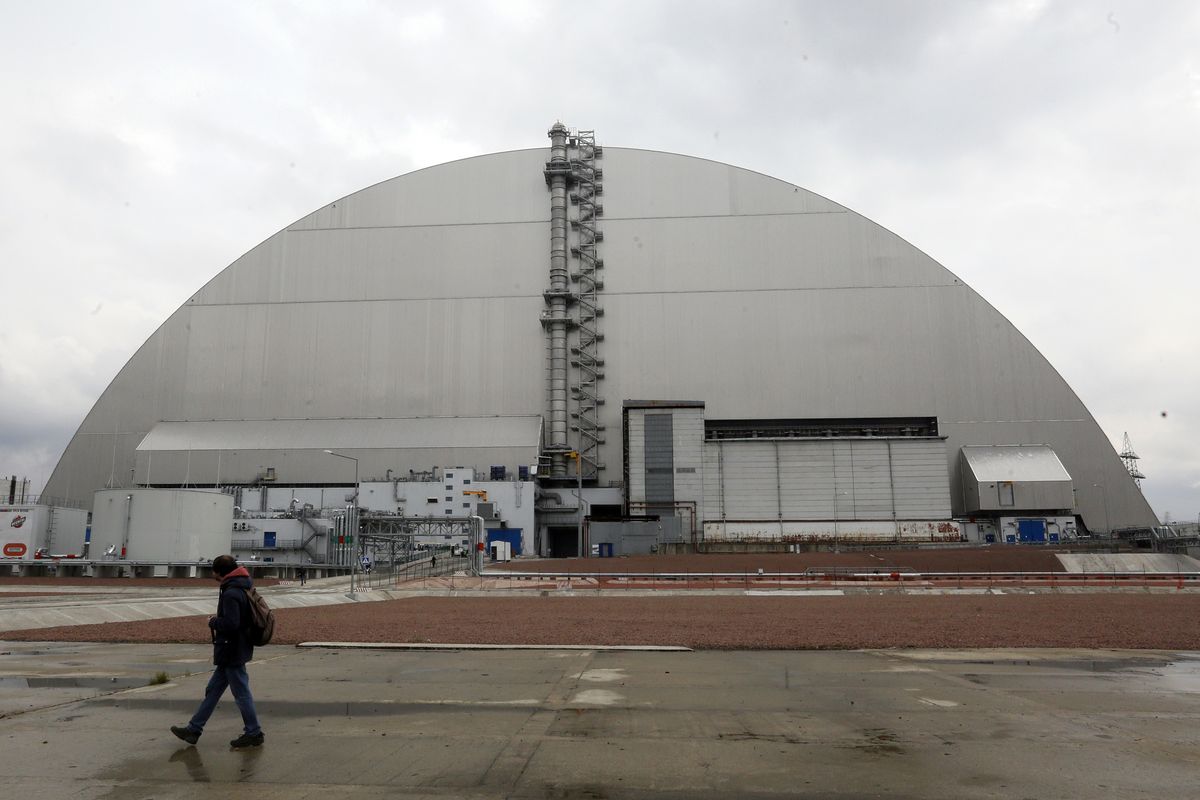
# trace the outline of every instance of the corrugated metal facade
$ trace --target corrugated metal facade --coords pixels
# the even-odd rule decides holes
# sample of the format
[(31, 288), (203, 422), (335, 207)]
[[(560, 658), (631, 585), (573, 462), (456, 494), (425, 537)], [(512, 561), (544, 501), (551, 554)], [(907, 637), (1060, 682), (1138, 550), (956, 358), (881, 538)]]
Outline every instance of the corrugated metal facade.
[[(1112, 527), (1153, 524), (1153, 514), (1087, 409), (1034, 347), (968, 286), (906, 241), (845, 208), (791, 184), (724, 164), (662, 153), (606, 147), (604, 159), (604, 422), (609, 432), (601, 453), (607, 481), (620, 481), (620, 399), (634, 397), (703, 399), (712, 419), (935, 416), (949, 440), (942, 473), (950, 475), (955, 508), (963, 507), (956, 458), (960, 445), (1039, 442), (1051, 445), (1077, 480), (1079, 507), (1091, 527), (1102, 527), (1106, 498)], [(93, 490), (129, 475), (138, 444), (158, 421), (541, 415), (545, 409), (545, 344), (539, 319), (548, 272), (549, 202), (543, 174), (546, 148), (470, 158), (385, 181), (320, 209), (251, 250), (195, 294), (136, 353), (87, 415), (46, 487), (47, 493), (90, 502)], [(487, 460), (464, 453), (463, 463), (483, 465)]]
[(675, 500), (674, 489), (674, 466), (672, 418), (670, 414), (659, 413), (646, 415), (643, 420), (645, 449), (645, 463), (646, 503), (651, 506), (672, 506)]
[(951, 511), (948, 475), (945, 470), (945, 443), (941, 440), (824, 440), (722, 441), (705, 443), (705, 484), (703, 520), (878, 520), (907, 519), (932, 520), (949, 518)]

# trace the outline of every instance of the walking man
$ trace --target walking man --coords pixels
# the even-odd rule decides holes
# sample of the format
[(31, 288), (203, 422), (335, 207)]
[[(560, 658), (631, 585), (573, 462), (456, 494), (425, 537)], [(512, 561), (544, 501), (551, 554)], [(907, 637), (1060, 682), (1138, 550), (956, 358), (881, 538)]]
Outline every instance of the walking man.
[(244, 723), (244, 733), (229, 743), (233, 750), (261, 746), (265, 739), (258, 721), (245, 664), (252, 659), (253, 647), (249, 632), (252, 616), (246, 590), (252, 587), (251, 575), (230, 555), (221, 555), (212, 562), (213, 578), (221, 582), (217, 614), (208, 620), (214, 648), (213, 662), (215, 667), (207, 686), (204, 699), (186, 726), (172, 726), (170, 730), (176, 736), (189, 744), (195, 745), (227, 687), (231, 689)]

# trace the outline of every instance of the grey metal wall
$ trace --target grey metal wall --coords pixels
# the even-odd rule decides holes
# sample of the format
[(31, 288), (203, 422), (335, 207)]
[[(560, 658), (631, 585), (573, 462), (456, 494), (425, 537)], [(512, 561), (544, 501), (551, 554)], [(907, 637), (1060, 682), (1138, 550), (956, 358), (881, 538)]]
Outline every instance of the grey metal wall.
[(868, 440), (855, 439), (824, 439), (816, 440), (730, 440), (705, 443), (705, 484), (703, 521), (720, 520), (938, 520), (950, 517), (951, 507), (944, 441), (936, 439)]
[(593, 547), (602, 544), (612, 545), (612, 556), (633, 555), (641, 555), (656, 552), (663, 543), (683, 541), (682, 522), (678, 517), (664, 516), (657, 520), (630, 520), (599, 522), (590, 522), (588, 538)]
[(689, 532), (693, 528), (703, 499), (703, 451), (705, 430), (703, 407), (695, 403), (671, 404), (678, 401), (656, 401), (651, 407), (641, 406), (633, 401), (624, 403), (625, 437), (628, 443), (626, 497), (631, 513), (639, 514), (649, 509), (650, 513), (681, 513), (687, 515)]
[(125, 544), (129, 561), (190, 561), (213, 558), (230, 551), (233, 498), (229, 495), (211, 491), (134, 489), (98, 491), (94, 501), (90, 556), (101, 561), (107, 549), (112, 546), (118, 559)]
[[(1154, 516), (1085, 406), (1030, 343), (975, 292), (909, 243), (843, 207), (786, 182), (715, 162), (662, 153), (605, 147), (605, 369), (606, 479), (620, 480), (620, 399), (685, 397), (705, 401), (711, 418), (936, 415), (949, 439), (947, 464), (956, 509), (961, 507), (961, 488), (953, 460), (960, 444), (1043, 442), (1053, 446), (1077, 482), (1079, 506), (1090, 527), (1103, 528), (1105, 502), (1112, 526), (1153, 524)], [(548, 265), (549, 201), (542, 173), (546, 148), (469, 158), (388, 180), (324, 207), (257, 246), (198, 291), (137, 352), (84, 419), (45, 491), (90, 502), (91, 491), (130, 473), (138, 441), (158, 420), (387, 417), (543, 413), (545, 350), (539, 319)]]
[(646, 414), (643, 420), (644, 430), (644, 436), (646, 503), (653, 506), (662, 505), (671, 506), (674, 502), (674, 462), (672, 416), (668, 413)]

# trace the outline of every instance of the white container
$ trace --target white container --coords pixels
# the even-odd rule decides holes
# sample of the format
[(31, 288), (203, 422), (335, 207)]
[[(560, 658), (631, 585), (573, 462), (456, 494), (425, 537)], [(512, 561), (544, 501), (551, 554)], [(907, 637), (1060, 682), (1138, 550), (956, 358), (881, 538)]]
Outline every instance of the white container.
[(233, 498), (227, 494), (211, 491), (174, 489), (123, 489), (96, 491), (93, 508), (92, 541), (89, 555), (94, 561), (127, 560), (145, 562), (193, 562), (210, 559), (230, 551), (233, 510)]
[(506, 562), (511, 560), (511, 543), (504, 541), (494, 541), (489, 544), (492, 560)]

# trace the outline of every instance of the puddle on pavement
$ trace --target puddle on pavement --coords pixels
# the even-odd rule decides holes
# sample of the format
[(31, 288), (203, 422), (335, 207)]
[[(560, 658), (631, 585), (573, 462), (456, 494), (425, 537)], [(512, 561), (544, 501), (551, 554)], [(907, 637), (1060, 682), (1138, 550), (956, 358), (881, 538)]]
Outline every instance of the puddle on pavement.
[(255, 772), (257, 764), (264, 754), (266, 748), (254, 748), (238, 751), (221, 748), (202, 752), (200, 748), (192, 746), (178, 747), (164, 743), (162, 751), (154, 756), (129, 759), (102, 770), (98, 777), (107, 780), (121, 782), (101, 797), (111, 800), (130, 800), (158, 796), (147, 789), (146, 782), (176, 781), (187, 780), (197, 783), (231, 783), (251, 779)]
[(1200, 692), (1200, 660), (1189, 660), (1185, 661), (1173, 662), (1158, 670), (1162, 677), (1161, 687), (1168, 690), (1189, 693)]
[(1111, 659), (978, 659), (955, 661), (941, 661), (942, 664), (983, 665), (1049, 668), (1088, 672), (1114, 672), (1164, 668), (1173, 662), (1166, 659), (1144, 658), (1115, 658)]

